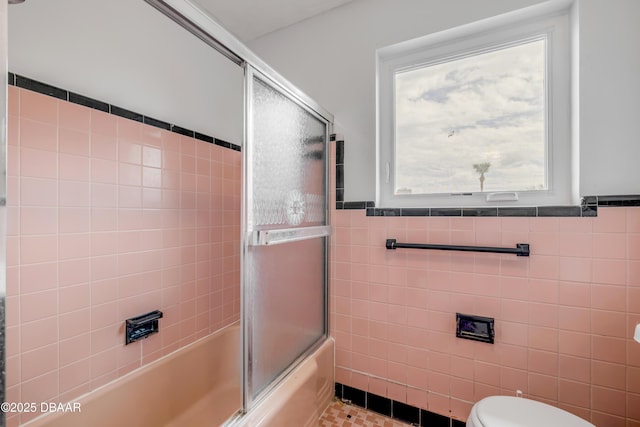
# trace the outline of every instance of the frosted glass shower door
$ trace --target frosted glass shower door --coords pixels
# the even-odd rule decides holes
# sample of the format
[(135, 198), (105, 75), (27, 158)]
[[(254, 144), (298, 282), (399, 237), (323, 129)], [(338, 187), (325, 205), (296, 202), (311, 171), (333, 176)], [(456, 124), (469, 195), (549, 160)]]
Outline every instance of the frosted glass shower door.
[(248, 67), (247, 84), (247, 143), (245, 148), (245, 179), (243, 275), (243, 324), (245, 362), (245, 408), (251, 407), (252, 402), (276, 380), (281, 377), (316, 344), (326, 338), (327, 328), (326, 292), (327, 274), (327, 238), (329, 231), (327, 224), (327, 160), (328, 122), (298, 101), (295, 96), (278, 87), (256, 71)]

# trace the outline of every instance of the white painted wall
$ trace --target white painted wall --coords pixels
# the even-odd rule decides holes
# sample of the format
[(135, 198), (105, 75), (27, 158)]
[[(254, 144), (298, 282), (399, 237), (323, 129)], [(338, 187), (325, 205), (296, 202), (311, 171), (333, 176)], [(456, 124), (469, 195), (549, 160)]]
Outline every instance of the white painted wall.
[[(252, 41), (248, 46), (279, 72), (335, 115), (336, 131), (345, 135), (345, 200), (375, 200), (375, 49), (541, 2), (536, 0), (357, 0), (345, 6)], [(639, 0), (576, 0), (579, 6), (580, 32), (579, 128), (580, 132), (580, 195), (640, 194), (640, 103), (640, 5)]]
[(142, 0), (28, 0), (22, 4), (9, 6), (9, 71), (158, 119), (222, 139), (240, 145), (242, 141), (243, 123), (243, 73), (241, 69)]
[(640, 194), (640, 0), (579, 0), (580, 52), (580, 129), (581, 191), (582, 195), (623, 194)]

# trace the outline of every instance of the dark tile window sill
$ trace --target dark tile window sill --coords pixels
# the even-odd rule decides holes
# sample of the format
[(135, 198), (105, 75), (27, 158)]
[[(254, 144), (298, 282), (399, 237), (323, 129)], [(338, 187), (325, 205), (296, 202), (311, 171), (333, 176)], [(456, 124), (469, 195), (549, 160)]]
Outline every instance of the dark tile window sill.
[(366, 216), (442, 216), (465, 217), (597, 217), (598, 207), (629, 207), (640, 206), (640, 195), (619, 195), (617, 196), (589, 196), (584, 198), (581, 206), (550, 206), (528, 207), (493, 207), (471, 208), (376, 208), (374, 202), (366, 201), (348, 202), (336, 200), (336, 210), (366, 210)]

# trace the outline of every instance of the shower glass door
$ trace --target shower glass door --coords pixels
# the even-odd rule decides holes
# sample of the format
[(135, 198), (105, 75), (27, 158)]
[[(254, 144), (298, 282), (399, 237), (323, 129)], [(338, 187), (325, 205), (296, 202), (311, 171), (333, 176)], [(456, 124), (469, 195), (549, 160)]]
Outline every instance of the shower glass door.
[(245, 178), (243, 221), (243, 309), (245, 409), (249, 409), (256, 400), (327, 336), (327, 237), (329, 233), (327, 207), (327, 147), (329, 123), (287, 91), (251, 67), (247, 65), (247, 102), (244, 174)]

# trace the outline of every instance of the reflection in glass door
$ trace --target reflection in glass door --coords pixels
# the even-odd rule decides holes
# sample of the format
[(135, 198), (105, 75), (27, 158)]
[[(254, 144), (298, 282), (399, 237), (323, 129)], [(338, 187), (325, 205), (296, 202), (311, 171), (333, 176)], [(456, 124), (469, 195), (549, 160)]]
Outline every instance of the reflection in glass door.
[(329, 233), (327, 209), (327, 147), (329, 123), (298, 101), (295, 97), (247, 65), (247, 130), (245, 152), (245, 189), (243, 211), (243, 319), (245, 378), (245, 409), (249, 409), (258, 396), (287, 371), (316, 344), (323, 340), (327, 333), (327, 237)]

